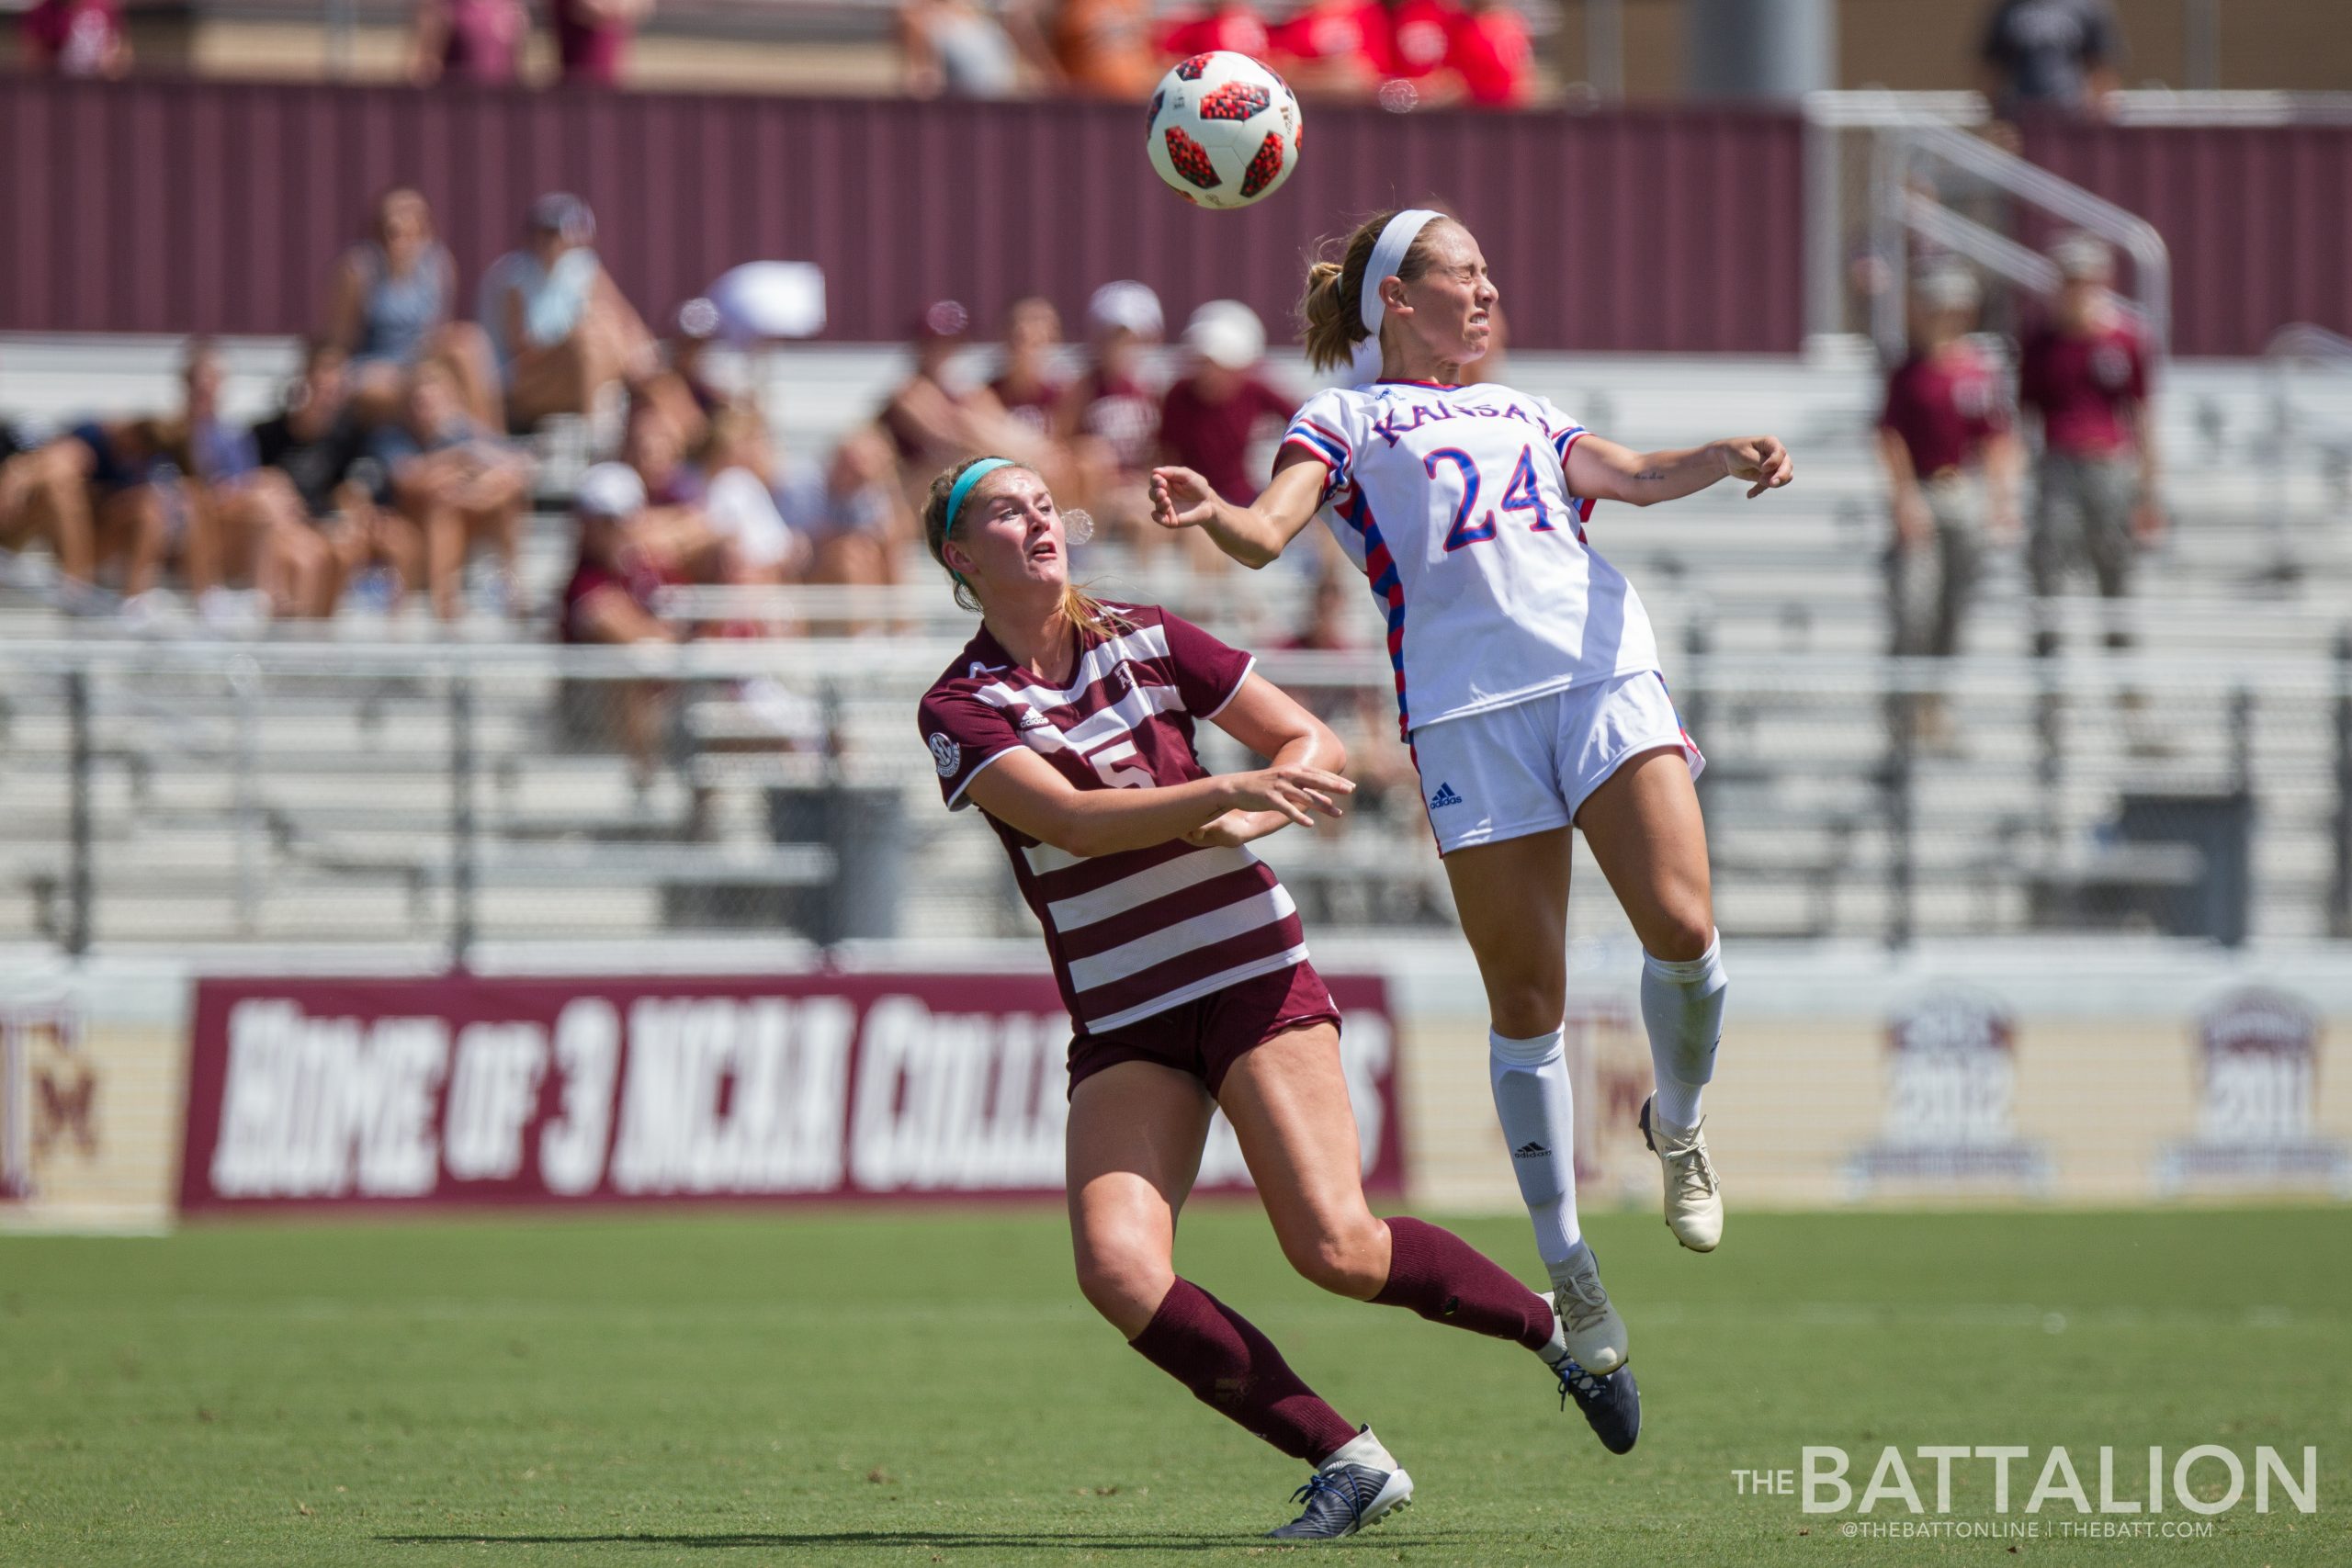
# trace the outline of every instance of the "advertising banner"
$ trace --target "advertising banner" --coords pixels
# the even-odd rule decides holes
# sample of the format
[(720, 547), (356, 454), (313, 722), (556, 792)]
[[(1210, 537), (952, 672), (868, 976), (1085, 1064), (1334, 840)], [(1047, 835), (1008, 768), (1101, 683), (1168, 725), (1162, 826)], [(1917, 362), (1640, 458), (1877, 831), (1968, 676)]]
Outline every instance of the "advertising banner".
[[(195, 987), (180, 1207), (209, 1213), (291, 1202), (368, 1205), (740, 1200), (930, 1198), (1061, 1191), (1069, 1022), (1046, 976), (821, 974), (763, 977), (200, 979)], [(1406, 1174), (1396, 1101), (1395, 1034), (1381, 979), (1328, 976), (1346, 1020), (1341, 1054), (1359, 1124), (1367, 1187), (1396, 1193)], [(1214, 1124), (1197, 1190), (1247, 1190), (1249, 1177), (1223, 1117)]]

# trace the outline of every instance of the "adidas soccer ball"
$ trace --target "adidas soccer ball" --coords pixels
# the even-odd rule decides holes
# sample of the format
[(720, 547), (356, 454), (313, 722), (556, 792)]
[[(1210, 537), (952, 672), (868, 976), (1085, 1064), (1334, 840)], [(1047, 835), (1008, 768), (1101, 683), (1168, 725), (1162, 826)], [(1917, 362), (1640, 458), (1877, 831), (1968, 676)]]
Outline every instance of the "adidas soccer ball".
[(1219, 209), (1246, 207), (1273, 193), (1289, 176), (1298, 158), (1303, 124), (1297, 99), (1280, 76), (1263, 63), (1238, 52), (1220, 51), (1193, 55), (1173, 67), (1162, 80), (1149, 105), (1148, 153), (1155, 170), (1176, 192), (1200, 206)]

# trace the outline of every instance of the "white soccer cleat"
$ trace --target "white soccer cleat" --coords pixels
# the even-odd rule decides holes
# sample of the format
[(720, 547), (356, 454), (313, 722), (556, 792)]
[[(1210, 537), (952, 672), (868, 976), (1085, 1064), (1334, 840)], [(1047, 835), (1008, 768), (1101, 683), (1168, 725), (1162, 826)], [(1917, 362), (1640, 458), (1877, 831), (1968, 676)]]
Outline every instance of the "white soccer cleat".
[(1626, 1329), (1600, 1280), (1596, 1261), (1588, 1245), (1577, 1265), (1558, 1267), (1553, 1271), (1555, 1309), (1559, 1317), (1568, 1357), (1589, 1372), (1605, 1376), (1624, 1364), (1628, 1357)]
[(1719, 1246), (1724, 1216), (1719, 1186), (1703, 1134), (1703, 1120), (1690, 1129), (1676, 1128), (1656, 1116), (1654, 1096), (1643, 1104), (1639, 1124), (1646, 1145), (1660, 1157), (1664, 1177), (1664, 1211), (1666, 1223), (1682, 1247), (1704, 1254)]

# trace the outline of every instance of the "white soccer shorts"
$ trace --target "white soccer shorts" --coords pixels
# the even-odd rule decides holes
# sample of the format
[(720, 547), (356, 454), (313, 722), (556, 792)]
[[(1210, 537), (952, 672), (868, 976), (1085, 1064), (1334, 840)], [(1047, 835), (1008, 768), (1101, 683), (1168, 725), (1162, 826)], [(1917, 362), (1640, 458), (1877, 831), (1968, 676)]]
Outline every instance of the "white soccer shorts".
[(1464, 847), (1505, 840), (1568, 825), (1586, 799), (1630, 757), (1662, 747), (1680, 750), (1695, 781), (1704, 767), (1704, 758), (1679, 721), (1662, 675), (1653, 670), (1561, 690), (1507, 706), (1439, 721), (1414, 730), (1411, 740), (1426, 807), (1442, 854)]

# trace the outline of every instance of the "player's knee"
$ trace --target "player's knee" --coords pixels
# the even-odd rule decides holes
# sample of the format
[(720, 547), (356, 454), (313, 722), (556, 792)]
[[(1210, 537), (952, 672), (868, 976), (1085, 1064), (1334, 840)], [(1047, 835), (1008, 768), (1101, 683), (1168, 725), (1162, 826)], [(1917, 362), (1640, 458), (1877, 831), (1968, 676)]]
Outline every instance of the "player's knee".
[(1357, 1300), (1369, 1299), (1386, 1282), (1388, 1261), (1385, 1232), (1381, 1223), (1367, 1212), (1351, 1220), (1323, 1224), (1309, 1235), (1284, 1238), (1284, 1253), (1299, 1275), (1324, 1290)]
[(1671, 963), (1688, 963), (1702, 958), (1716, 935), (1709, 900), (1702, 896), (1695, 895), (1669, 902), (1648, 922), (1643, 939), (1645, 950), (1660, 960)]
[(1108, 1236), (1080, 1237), (1075, 1250), (1076, 1279), (1082, 1295), (1100, 1314), (1131, 1337), (1147, 1324), (1175, 1280), (1170, 1259), (1157, 1249)]

